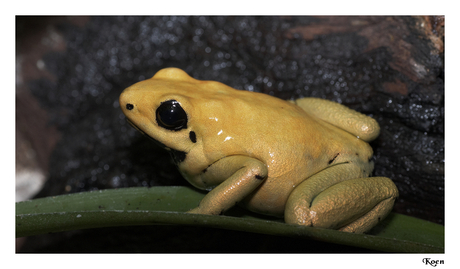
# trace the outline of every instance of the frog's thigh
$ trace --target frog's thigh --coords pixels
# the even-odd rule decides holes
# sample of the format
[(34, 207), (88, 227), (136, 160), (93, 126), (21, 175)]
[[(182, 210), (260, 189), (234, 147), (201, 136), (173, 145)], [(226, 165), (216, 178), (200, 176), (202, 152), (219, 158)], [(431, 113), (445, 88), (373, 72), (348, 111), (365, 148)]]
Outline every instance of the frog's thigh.
[(377, 122), (372, 118), (349, 108), (345, 106), (335, 102), (323, 99), (315, 98), (301, 98), (294, 101), (294, 103), (300, 107), (309, 114), (313, 115), (329, 123), (349, 132), (367, 142), (374, 140), (379, 134), (380, 128)]
[(384, 218), (391, 210), (398, 192), (394, 184), (390, 179), (378, 177), (370, 178), (361, 178), (359, 168), (351, 164), (341, 164), (329, 168), (313, 176), (299, 185), (295, 189), (288, 199), (285, 210), (285, 221), (289, 223), (326, 228), (339, 229), (344, 231), (361, 233), (366, 231), (373, 227), (379, 220)]
[(203, 198), (198, 207), (189, 211), (188, 213), (217, 215), (220, 214), (233, 206), (252, 192), (266, 179), (268, 172), (266, 165), (256, 159), (244, 156), (231, 156), (222, 159), (211, 165), (202, 176), (204, 181), (223, 181)]

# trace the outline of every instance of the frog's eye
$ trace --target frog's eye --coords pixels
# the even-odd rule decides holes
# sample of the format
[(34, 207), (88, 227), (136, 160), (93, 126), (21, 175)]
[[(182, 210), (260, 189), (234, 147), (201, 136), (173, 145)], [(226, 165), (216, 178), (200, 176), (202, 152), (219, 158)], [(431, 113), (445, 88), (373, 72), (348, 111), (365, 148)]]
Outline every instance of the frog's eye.
[(187, 128), (187, 115), (184, 110), (176, 100), (167, 100), (169, 101), (162, 102), (156, 111), (156, 118), (158, 125), (166, 129), (176, 131)]

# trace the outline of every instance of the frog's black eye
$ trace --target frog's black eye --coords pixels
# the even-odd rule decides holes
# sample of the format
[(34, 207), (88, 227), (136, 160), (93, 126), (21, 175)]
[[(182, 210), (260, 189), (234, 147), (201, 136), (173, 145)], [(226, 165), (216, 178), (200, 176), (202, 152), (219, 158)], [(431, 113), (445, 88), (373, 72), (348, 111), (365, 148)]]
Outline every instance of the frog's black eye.
[(156, 118), (158, 125), (166, 129), (176, 131), (187, 128), (187, 115), (184, 110), (176, 100), (167, 100), (169, 101), (162, 102), (156, 111)]

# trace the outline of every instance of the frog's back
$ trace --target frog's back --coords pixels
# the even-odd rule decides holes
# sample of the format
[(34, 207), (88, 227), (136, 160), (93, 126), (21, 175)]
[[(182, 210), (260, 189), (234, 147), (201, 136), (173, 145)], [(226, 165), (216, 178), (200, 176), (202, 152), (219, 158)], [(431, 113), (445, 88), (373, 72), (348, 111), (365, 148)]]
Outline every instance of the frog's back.
[[(213, 95), (208, 95), (201, 106), (209, 108), (209, 112), (199, 116), (203, 122), (210, 118), (218, 118), (219, 122), (212, 121), (204, 126), (203, 132), (207, 132), (204, 136), (209, 139), (223, 139), (214, 134), (219, 134), (232, 139), (221, 143), (212, 142), (207, 144), (215, 145), (219, 144), (223, 153), (235, 155), (240, 154), (254, 157), (272, 165), (269, 168), (270, 174), (275, 177), (290, 171), (298, 171), (299, 167), (305, 167), (306, 172), (302, 172), (302, 176), (308, 176), (334, 163), (360, 157), (355, 161), (367, 162), (372, 155), (372, 150), (366, 142), (354, 135), (338, 127), (327, 122), (313, 114), (307, 113), (303, 107), (265, 94), (236, 90), (218, 82), (209, 82), (208, 87), (216, 89)], [(300, 179), (295, 179), (296, 184)]]

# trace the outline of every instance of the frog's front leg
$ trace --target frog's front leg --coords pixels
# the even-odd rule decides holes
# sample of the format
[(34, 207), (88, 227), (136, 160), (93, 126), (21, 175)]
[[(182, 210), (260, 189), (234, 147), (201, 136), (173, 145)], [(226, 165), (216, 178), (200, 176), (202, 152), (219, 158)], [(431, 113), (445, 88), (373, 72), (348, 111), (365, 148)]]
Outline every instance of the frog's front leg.
[(285, 222), (290, 223), (323, 228), (336, 229), (349, 232), (362, 233), (368, 231), (387, 215), (391, 210), (395, 200), (398, 195), (398, 190), (394, 184), (390, 179), (382, 177), (363, 177), (361, 170), (356, 166), (350, 163), (346, 163), (333, 166), (318, 173), (300, 184), (291, 194), (287, 202), (285, 210)]
[(244, 156), (230, 156), (222, 159), (209, 166), (201, 175), (196, 178), (200, 181), (200, 185), (205, 186), (217, 186), (203, 198), (198, 207), (188, 211), (188, 213), (216, 215), (220, 214), (235, 205), (252, 192), (267, 178), (268, 172), (267, 168), (265, 164), (256, 159)]

